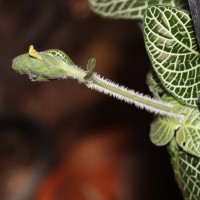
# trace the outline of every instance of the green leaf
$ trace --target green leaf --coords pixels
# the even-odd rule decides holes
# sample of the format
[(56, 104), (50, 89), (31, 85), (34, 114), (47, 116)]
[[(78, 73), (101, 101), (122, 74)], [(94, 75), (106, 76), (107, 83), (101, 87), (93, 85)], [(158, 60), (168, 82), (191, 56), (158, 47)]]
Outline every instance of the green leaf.
[(87, 73), (85, 77), (83, 78), (87, 80), (88, 79), (92, 76), (94, 68), (95, 68), (96, 63), (96, 59), (95, 58), (91, 58), (88, 60), (87, 67)]
[(157, 116), (153, 122), (152, 121), (150, 132), (150, 138), (152, 142), (153, 143), (158, 146), (166, 145), (173, 137), (175, 135), (177, 143), (183, 150), (195, 156), (200, 158), (200, 112), (198, 108), (193, 108), (184, 106), (180, 104), (172, 97), (166, 94), (162, 97), (162, 101), (168, 102), (178, 108), (180, 114), (184, 114), (184, 118), (182, 122), (176, 118), (164, 116)]
[[(150, 133), (150, 138), (152, 143), (158, 146), (162, 146), (168, 144), (171, 140), (175, 134), (182, 124), (181, 123), (178, 119), (174, 117), (160, 116), (156, 116), (152, 123), (151, 122)], [(162, 96), (162, 100), (171, 104), (177, 107), (178, 107), (180, 114), (181, 112), (181, 111), (184, 107), (178, 103), (175, 99), (167, 94), (165, 94)]]
[(144, 27), (144, 32), (146, 47), (148, 51), (153, 67), (164, 87), (180, 102), (189, 106), (197, 106), (197, 98), (200, 91), (200, 56), (195, 34), (193, 25), (189, 14), (181, 10), (175, 8), (162, 6), (152, 6), (147, 9), (145, 18)]
[(172, 165), (174, 170), (176, 179), (181, 190), (182, 190), (183, 194), (185, 200), (199, 200), (200, 198), (200, 159), (185, 152), (178, 148), (175, 141), (173, 139), (168, 149), (170, 153)]
[(186, 115), (185, 119), (182, 124), (180, 128), (177, 132), (176, 137), (177, 143), (187, 152), (200, 158), (200, 113), (198, 108), (194, 109), (192, 108), (186, 107), (183, 112), (187, 114)]
[(167, 117), (160, 116), (156, 117), (151, 124), (150, 133), (150, 138), (152, 143), (158, 146), (162, 146), (167, 144), (170, 142), (174, 135), (176, 130), (179, 128), (179, 124), (177, 119), (172, 117)]
[(160, 97), (165, 91), (165, 90), (162, 85), (160, 81), (156, 75), (154, 71), (151, 70), (147, 75), (147, 77), (146, 82), (148, 86), (150, 91), (151, 91), (155, 98), (160, 99)]
[(177, 7), (181, 8), (184, 7), (187, 1), (185, 0), (88, 0), (90, 8), (96, 13), (104, 17), (108, 18), (137, 19), (143, 19), (145, 10), (148, 6), (153, 5), (163, 5)]

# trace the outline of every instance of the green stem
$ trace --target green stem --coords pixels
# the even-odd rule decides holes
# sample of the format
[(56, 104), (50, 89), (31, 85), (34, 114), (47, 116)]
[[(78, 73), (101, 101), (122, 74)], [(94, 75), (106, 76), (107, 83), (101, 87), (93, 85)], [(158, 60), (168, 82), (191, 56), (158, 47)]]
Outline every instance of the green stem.
[(78, 79), (79, 81), (84, 83), (87, 87), (104, 93), (131, 104), (135, 104), (137, 106), (141, 108), (144, 108), (152, 113), (176, 117), (180, 119), (183, 119), (183, 114), (182, 116), (179, 112), (179, 108), (178, 107), (168, 103), (160, 100), (154, 99), (150, 97), (126, 88), (110, 81), (102, 78), (94, 72), (89, 79), (85, 79), (84, 77), (86, 76), (87, 72), (83, 71), (82, 69), (78, 68), (75, 66), (70, 66), (67, 71), (68, 71), (69, 76), (73, 77), (74, 79)]

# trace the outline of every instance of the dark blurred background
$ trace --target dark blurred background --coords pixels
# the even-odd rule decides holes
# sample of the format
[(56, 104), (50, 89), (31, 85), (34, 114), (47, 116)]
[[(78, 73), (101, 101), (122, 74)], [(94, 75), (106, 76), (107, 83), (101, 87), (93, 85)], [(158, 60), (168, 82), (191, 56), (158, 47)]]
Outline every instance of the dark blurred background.
[(11, 69), (12, 58), (28, 51), (28, 45), (33, 44), (38, 51), (55, 48), (65, 51), (77, 65), (85, 69), (89, 57), (95, 57), (97, 61), (96, 72), (118, 83), (146, 94), (150, 94), (145, 82), (147, 72), (150, 65), (143, 41), (142, 33), (137, 21), (115, 20), (103, 19), (95, 15), (88, 9), (87, 0), (37, 0), (33, 1), (21, 0), (16, 1), (8, 0), (0, 0), (0, 149), (0, 200), (158, 200), (181, 199), (180, 194), (175, 182), (168, 154), (165, 147), (156, 147), (151, 144), (149, 138), (149, 129), (152, 115), (144, 111), (89, 89), (73, 80), (66, 80), (41, 83), (32, 82), (25, 76), (21, 76)]

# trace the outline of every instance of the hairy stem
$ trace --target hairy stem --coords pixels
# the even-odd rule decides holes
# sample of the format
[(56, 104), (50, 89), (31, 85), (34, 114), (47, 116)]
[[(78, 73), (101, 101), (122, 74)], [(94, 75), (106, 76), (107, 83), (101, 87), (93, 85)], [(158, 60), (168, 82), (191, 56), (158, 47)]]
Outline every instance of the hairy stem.
[(141, 108), (144, 108), (150, 112), (154, 113), (155, 114), (159, 114), (174, 117), (176, 117), (180, 119), (183, 119), (183, 114), (182, 116), (179, 112), (179, 108), (178, 107), (160, 100), (152, 99), (151, 97), (139, 93), (114, 83), (108, 80), (101, 78), (100, 76), (95, 73), (94, 72), (88, 80), (84, 78), (86, 75), (88, 73), (75, 66), (70, 66), (68, 69), (68, 77), (70, 76), (75, 79), (79, 80), (79, 81), (84, 83), (87, 87), (98, 91), (104, 93), (131, 104), (133, 104)]

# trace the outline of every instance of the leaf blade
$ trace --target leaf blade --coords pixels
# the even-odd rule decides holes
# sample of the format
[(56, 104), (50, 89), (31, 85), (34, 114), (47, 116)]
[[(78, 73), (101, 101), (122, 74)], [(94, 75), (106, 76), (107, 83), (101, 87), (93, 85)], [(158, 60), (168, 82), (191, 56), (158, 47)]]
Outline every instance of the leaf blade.
[(158, 146), (163, 146), (169, 143), (173, 137), (177, 128), (177, 120), (176, 118), (168, 117), (159, 116), (151, 123), (150, 134), (150, 139), (152, 143)]
[(89, 5), (91, 9), (92, 10), (96, 13), (102, 16), (107, 18), (124, 19), (143, 19), (145, 10), (148, 6), (153, 5), (163, 5), (177, 7), (181, 8), (185, 6), (186, 1), (180, 0), (105, 0), (88, 0)]
[(200, 114), (199, 109), (185, 108), (185, 111), (183, 112), (187, 113), (185, 120), (178, 131), (177, 130), (176, 138), (178, 145), (184, 149), (187, 152), (200, 158)]
[(197, 106), (197, 101), (198, 93), (200, 93), (200, 56), (193, 26), (192, 21), (188, 13), (178, 9), (170, 7), (160, 6), (152, 6), (147, 9), (145, 18), (144, 27), (144, 31), (146, 47), (148, 52), (155, 71), (166, 90), (170, 93), (180, 102), (189, 106)]
[(172, 141), (168, 147), (171, 157), (171, 161), (175, 175), (177, 181), (179, 186), (183, 193), (184, 198), (188, 200), (199, 200), (200, 192), (200, 159), (187, 153), (178, 148), (174, 139)]

